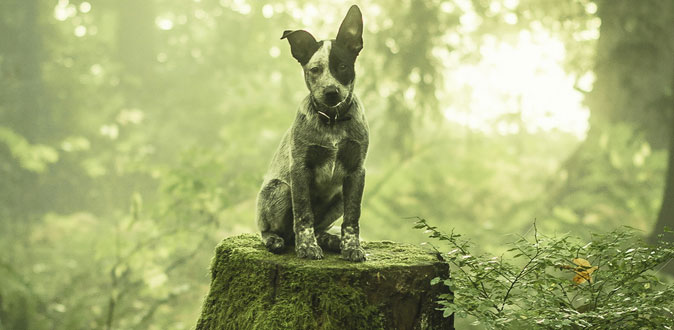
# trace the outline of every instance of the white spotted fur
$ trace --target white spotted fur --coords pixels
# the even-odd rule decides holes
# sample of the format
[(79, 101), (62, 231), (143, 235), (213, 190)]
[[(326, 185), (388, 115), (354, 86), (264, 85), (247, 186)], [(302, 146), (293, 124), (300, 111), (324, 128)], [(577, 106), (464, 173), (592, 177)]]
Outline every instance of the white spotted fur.
[[(330, 86), (337, 87), (343, 103), (353, 90), (353, 82), (346, 86), (340, 83), (331, 73), (329, 67), (329, 56), (333, 41), (325, 40), (322, 45), (313, 55), (307, 63), (303, 67), (306, 84), (314, 99), (320, 102), (324, 99), (324, 92), (326, 88)], [(313, 77), (314, 74), (310, 70), (315, 67), (323, 69), (317, 77)], [(341, 103), (334, 106), (333, 107), (341, 106)]]

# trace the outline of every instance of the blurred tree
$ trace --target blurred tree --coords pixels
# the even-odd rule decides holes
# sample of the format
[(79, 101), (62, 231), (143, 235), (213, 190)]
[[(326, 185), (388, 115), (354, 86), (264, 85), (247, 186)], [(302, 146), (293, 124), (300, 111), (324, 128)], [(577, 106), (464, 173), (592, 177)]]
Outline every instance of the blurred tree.
[[(674, 228), (674, 136), (674, 100), (673, 96), (674, 76), (674, 30), (671, 25), (674, 20), (674, 2), (667, 0), (644, 1), (614, 0), (603, 0), (598, 2), (598, 15), (602, 21), (600, 37), (598, 42), (595, 72), (597, 76), (593, 91), (586, 98), (592, 112), (591, 122), (597, 126), (603, 121), (632, 123), (655, 149), (669, 148), (669, 167), (660, 211), (657, 222), (651, 235), (652, 240), (667, 226)], [(596, 137), (595, 133), (591, 131), (590, 137)]]
[(601, 19), (600, 37), (597, 46), (597, 56), (595, 62), (596, 81), (593, 90), (587, 97), (587, 102), (591, 109), (593, 122), (626, 122), (636, 126), (654, 148), (666, 148), (672, 126), (670, 119), (672, 115), (672, 83), (674, 71), (674, 31), (671, 26), (674, 21), (674, 2), (666, 0), (635, 1), (623, 0), (600, 0), (598, 4), (597, 14)]
[[(666, 224), (674, 225), (671, 207), (674, 203), (674, 182), (670, 173), (662, 180), (661, 150), (669, 148), (670, 158), (672, 153), (671, 136), (674, 132), (674, 109), (672, 100), (672, 85), (674, 78), (674, 30), (670, 29), (674, 17), (674, 3), (666, 0), (639, 1), (609, 1), (585, 2), (585, 8), (596, 13), (601, 20), (599, 39), (596, 45), (594, 63), (594, 85), (584, 100), (591, 110), (590, 128), (586, 139), (566, 161), (563, 167), (561, 185), (548, 195), (548, 204), (556, 219), (567, 220), (574, 224), (587, 224), (591, 222), (603, 229), (606, 223), (627, 224), (647, 230), (652, 228), (651, 239), (655, 239)], [(657, 223), (653, 226), (654, 215), (658, 213), (658, 206), (653, 203), (654, 198), (661, 201)], [(645, 216), (648, 227), (641, 225)], [(671, 174), (673, 164), (670, 159), (669, 169)]]
[(437, 119), (442, 117), (442, 110), (439, 105), (437, 91), (443, 87), (442, 75), (444, 67), (433, 53), (434, 47), (442, 47), (440, 40), (446, 30), (455, 29), (458, 22), (457, 14), (448, 14), (439, 9), (441, 5), (438, 1), (414, 1), (406, 0), (398, 2), (395, 7), (375, 1), (377, 8), (381, 8), (383, 12), (377, 17), (368, 18), (370, 25), (379, 27), (378, 31), (366, 37), (366, 45), (370, 53), (362, 59), (365, 73), (359, 79), (358, 84), (364, 86), (365, 97), (377, 96), (370, 104), (375, 104), (375, 118), (371, 124), (377, 132), (375, 139), (382, 142), (390, 156), (397, 156), (396, 163), (411, 157), (420, 144), (414, 137), (417, 132), (429, 129), (428, 118)]
[[(660, 234), (664, 233), (665, 229), (674, 230), (674, 110), (670, 115), (670, 123), (668, 159), (668, 166), (667, 173), (665, 177), (665, 187), (660, 209), (655, 226), (649, 238), (651, 242), (657, 241)], [(674, 233), (666, 234), (666, 239), (670, 241), (674, 241)], [(674, 265), (669, 265), (667, 270), (670, 274), (674, 274)], [(672, 96), (671, 91), (674, 91), (674, 76), (672, 82), (672, 89), (670, 89), (670, 102), (671, 104)]]
[[(8, 0), (0, 3), (0, 64), (0, 125), (5, 126), (22, 139), (27, 139), (28, 143), (44, 142), (48, 132), (51, 112), (48, 110), (42, 78), (42, 58), (44, 54), (38, 18), (42, 11), (37, 0), (24, 1)], [(5, 137), (0, 146), (0, 160), (4, 166), (0, 181), (3, 187), (13, 186), (17, 187), (36, 186), (40, 180), (34, 173), (24, 171), (13, 161), (12, 148)], [(22, 190), (12, 191), (2, 189), (2, 200), (8, 210), (13, 205), (20, 207), (39, 204), (40, 199)]]
[(3, 123), (9, 126), (32, 142), (42, 142), (53, 133), (52, 120), (52, 115), (42, 79), (42, 65), (45, 55), (43, 48), (40, 17), (43, 10), (39, 0), (8, 0), (1, 3), (0, 30), (4, 33), (0, 33), (0, 58), (2, 62), (2, 78), (0, 84), (0, 103), (4, 108), (0, 115)]

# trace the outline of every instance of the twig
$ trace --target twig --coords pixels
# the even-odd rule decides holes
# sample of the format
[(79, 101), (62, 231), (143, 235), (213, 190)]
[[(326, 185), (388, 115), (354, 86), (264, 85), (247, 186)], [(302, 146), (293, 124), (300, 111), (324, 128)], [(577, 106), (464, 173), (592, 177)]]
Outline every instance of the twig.
[(537, 241), (536, 248), (536, 253), (533, 258), (530, 259), (520, 272), (511, 283), (510, 287), (509, 287), (504, 296), (500, 308), (498, 308), (498, 313), (500, 314), (504, 308), (508, 298), (509, 298), (510, 293), (519, 279), (525, 275), (529, 271), (527, 268), (540, 254), (540, 248), (538, 244), (537, 229), (535, 221), (534, 222), (534, 236), (536, 243)]

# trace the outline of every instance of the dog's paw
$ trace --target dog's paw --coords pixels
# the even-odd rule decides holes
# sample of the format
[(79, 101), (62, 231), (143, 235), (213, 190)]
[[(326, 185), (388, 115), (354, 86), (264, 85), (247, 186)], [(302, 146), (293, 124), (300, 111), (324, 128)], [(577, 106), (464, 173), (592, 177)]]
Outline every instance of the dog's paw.
[(312, 245), (305, 244), (298, 246), (296, 249), (296, 253), (298, 257), (302, 258), (311, 259), (315, 260), (324, 258), (323, 257), (323, 252), (321, 248), (316, 244), (310, 244)]
[(339, 253), (341, 250), (341, 240), (339, 236), (331, 234), (326, 232), (321, 232), (316, 237), (318, 245), (323, 249), (327, 251)]
[(343, 248), (341, 252), (341, 257), (346, 260), (356, 262), (362, 262), (366, 260), (365, 253), (362, 247), (358, 246), (357, 247)]
[(268, 237), (265, 243), (267, 250), (273, 253), (280, 253), (284, 249), (285, 245), (283, 238), (276, 236), (272, 236)]

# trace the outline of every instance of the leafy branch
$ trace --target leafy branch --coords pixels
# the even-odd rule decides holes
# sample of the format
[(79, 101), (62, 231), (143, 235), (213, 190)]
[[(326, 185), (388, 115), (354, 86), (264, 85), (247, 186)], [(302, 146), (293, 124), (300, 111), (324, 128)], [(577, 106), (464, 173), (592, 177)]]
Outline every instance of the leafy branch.
[(452, 276), (448, 279), (434, 278), (431, 283), (435, 285), (442, 283), (450, 288), (452, 294), (440, 296), (438, 302), (447, 317), (453, 313), (458, 317), (472, 316), (491, 329), (514, 328), (568, 329), (583, 328), (609, 329), (618, 325), (629, 328), (668, 328), (674, 319), (674, 286), (660, 281), (654, 274), (654, 268), (674, 258), (674, 251), (670, 243), (664, 241), (655, 246), (648, 246), (629, 228), (616, 230), (605, 234), (594, 234), (591, 242), (587, 243), (567, 236), (549, 237), (540, 234), (535, 222), (532, 240), (522, 236), (512, 243), (513, 247), (507, 251), (515, 254), (510, 258), (473, 254), (471, 243), (452, 231), (447, 235), (421, 218), (415, 217), (414, 228), (422, 230), (431, 238), (446, 245), (447, 252), (443, 252), (442, 248), (428, 243), (438, 256), (452, 267)]

